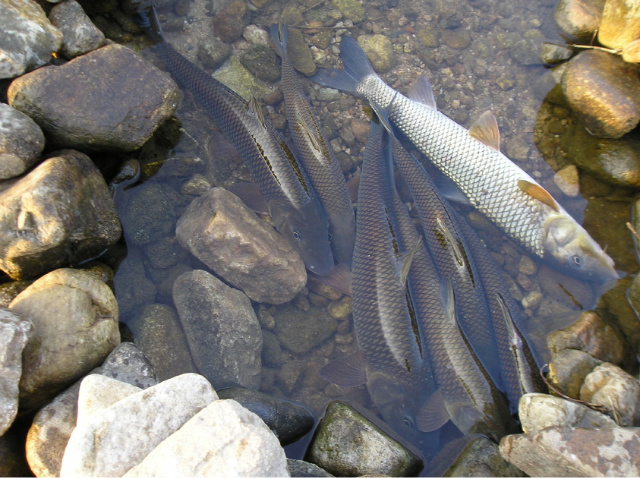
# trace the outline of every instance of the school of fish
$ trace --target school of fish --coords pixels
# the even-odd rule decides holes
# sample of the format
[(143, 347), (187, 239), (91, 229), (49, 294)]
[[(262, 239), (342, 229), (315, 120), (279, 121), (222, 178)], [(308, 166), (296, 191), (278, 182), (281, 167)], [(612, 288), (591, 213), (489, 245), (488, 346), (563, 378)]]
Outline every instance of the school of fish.
[[(523, 312), (508, 290), (504, 275), (474, 231), (441, 194), (418, 159), (407, 152), (400, 141), (408, 141), (457, 185), (468, 201), (531, 254), (575, 276), (600, 282), (618, 277), (612, 260), (577, 222), (539, 184), (500, 152), (496, 118), (486, 113), (469, 131), (436, 110), (432, 88), (424, 76), (418, 79), (408, 98), (389, 87), (375, 74), (363, 50), (353, 38), (343, 36), (340, 55), (345, 70), (321, 70), (312, 80), (366, 98), (375, 112), (363, 157), (356, 216), (341, 169), (325, 138), (287, 53), (288, 26), (271, 26), (272, 41), (282, 61), (282, 87), (289, 129), (295, 145), (293, 152), (261, 112), (255, 100), (247, 101), (196, 67), (162, 38), (154, 9), (142, 13), (144, 30), (158, 43), (158, 52), (177, 81), (194, 95), (238, 151), (259, 186), (277, 230), (297, 249), (310, 272), (326, 277), (339, 266), (350, 267), (354, 326), (359, 352), (327, 364), (320, 374), (343, 387), (365, 384), (381, 417), (401, 438), (418, 447), (428, 462), (446, 441), (479, 432), (496, 440), (517, 430), (516, 416), (518, 400), (525, 393), (545, 390), (539, 374), (541, 364), (528, 338)], [(396, 192), (394, 170), (400, 171), (412, 196), (413, 215)]]

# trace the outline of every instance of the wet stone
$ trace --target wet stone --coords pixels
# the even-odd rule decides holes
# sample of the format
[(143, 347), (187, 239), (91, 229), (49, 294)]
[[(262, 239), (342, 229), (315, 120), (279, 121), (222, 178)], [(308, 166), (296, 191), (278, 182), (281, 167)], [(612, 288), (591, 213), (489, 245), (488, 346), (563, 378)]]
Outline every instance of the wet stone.
[(557, 45), (552, 43), (544, 42), (542, 46), (541, 57), (542, 61), (547, 64), (551, 65), (555, 65), (571, 58), (573, 52), (571, 49), (561, 45)]
[(503, 457), (530, 476), (637, 476), (640, 472), (640, 428), (589, 429), (553, 426), (534, 433), (505, 436), (500, 443), (500, 451)]
[(36, 277), (63, 265), (73, 264), (97, 255), (120, 238), (121, 230), (115, 207), (101, 173), (87, 156), (76, 151), (67, 150), (59, 152), (0, 193), (0, 250), (0, 267), (13, 279)]
[(640, 10), (635, 0), (606, 0), (602, 15), (602, 19), (598, 33), (598, 41), (603, 45), (610, 48), (618, 50), (623, 48), (633, 41), (640, 38)]
[(290, 305), (280, 306), (274, 315), (276, 322), (275, 333), (282, 346), (294, 353), (301, 354), (305, 353), (309, 351), (331, 336), (335, 331), (337, 326), (336, 321), (326, 310), (313, 307), (307, 312), (302, 311)]
[(350, 20), (354, 23), (359, 23), (363, 21), (365, 16), (365, 9), (363, 5), (356, 0), (332, 0), (331, 5), (346, 19)]
[(231, 46), (215, 37), (207, 38), (206, 43), (199, 44), (197, 56), (203, 67), (213, 70), (222, 65), (227, 58), (231, 55), (232, 51)]
[[(12, 81), (7, 94), (10, 105), (30, 116), (43, 130), (51, 147), (64, 147), (75, 148), (85, 151), (110, 151), (127, 152), (140, 148), (161, 124), (173, 114), (178, 102), (179, 90), (169, 75), (146, 62), (135, 53), (124, 46), (114, 44), (103, 47), (81, 56), (61, 66), (51, 66), (39, 69)], [(118, 101), (114, 101), (114, 91), (117, 96)]]
[(285, 446), (296, 441), (310, 431), (314, 423), (314, 418), (310, 411), (302, 405), (293, 401), (276, 398), (261, 392), (242, 388), (229, 388), (217, 390), (220, 399), (232, 399), (259, 416), (278, 438), (281, 444)]
[(215, 188), (204, 195), (193, 200), (178, 222), (176, 234), (181, 245), (214, 271), (227, 282), (245, 292), (249, 298), (258, 302), (279, 304), (291, 300), (304, 287), (306, 280), (306, 272), (302, 260), (286, 241), (273, 228), (262, 221), (251, 211), (236, 196), (222, 188)]
[(538, 393), (524, 394), (519, 403), (518, 415), (521, 421), (524, 433), (533, 433), (552, 426), (591, 428), (614, 428), (619, 426), (610, 417), (581, 404), (546, 394)]
[(101, 367), (101, 375), (123, 382), (133, 385), (141, 389), (145, 389), (157, 384), (159, 380), (150, 362), (140, 349), (132, 343), (127, 342), (123, 342), (114, 349), (106, 358)]
[(173, 204), (168, 193), (163, 185), (153, 182), (146, 182), (132, 190), (127, 198), (126, 205), (122, 214), (122, 221), (126, 238), (138, 245), (143, 246), (158, 240), (173, 233), (176, 222), (176, 216)]
[(63, 35), (63, 40), (61, 52), (65, 58), (70, 59), (98, 48), (105, 43), (105, 37), (101, 30), (96, 27), (85, 13), (80, 4), (74, 0), (67, 0), (53, 7), (49, 15), (50, 22), (61, 31)]
[(131, 320), (128, 324), (134, 335), (135, 343), (145, 355), (151, 363), (160, 380), (165, 380), (184, 373), (195, 373), (196, 369), (193, 364), (186, 339), (177, 315), (172, 307), (162, 304), (148, 304), (140, 315)]
[(11, 0), (0, 3), (0, 59), (0, 78), (13, 78), (33, 69), (46, 64), (51, 60), (51, 54), (59, 50), (63, 37), (62, 33), (50, 23), (40, 5), (30, 0)]
[(203, 270), (197, 270), (181, 275), (174, 284), (173, 296), (194, 362), (200, 372), (217, 388), (235, 386), (258, 388), (260, 384), (262, 337), (260, 326), (250, 301), (242, 292), (228, 286), (214, 276)]
[(566, 395), (572, 398), (579, 398), (582, 385), (586, 376), (594, 370), (601, 362), (585, 352), (569, 349), (565, 349), (560, 351), (554, 355), (549, 366), (549, 378), (552, 384), (559, 390)]
[(419, 458), (390, 437), (371, 422), (358, 413), (345, 402), (336, 401), (329, 404), (323, 417), (318, 426), (307, 452), (306, 460), (319, 466), (328, 472), (336, 476), (385, 475), (390, 476), (411, 476), (420, 470), (424, 464)]
[(592, 403), (604, 406), (612, 411), (618, 423), (623, 426), (636, 426), (640, 424), (640, 382), (635, 378), (615, 365), (605, 363), (593, 369), (590, 374), (585, 377), (580, 393), (580, 399)]
[(271, 332), (267, 330), (262, 330), (263, 339), (262, 360), (265, 365), (270, 366), (281, 366), (284, 360), (280, 343), (275, 335)]
[[(638, 320), (638, 312), (640, 312), (640, 274), (633, 277), (626, 277), (618, 281), (615, 287), (602, 296), (602, 301), (617, 323), (626, 339), (631, 345), (636, 354), (640, 351), (640, 323)], [(635, 226), (637, 231), (638, 224), (636, 222)]]
[(240, 38), (248, 22), (247, 7), (244, 1), (238, 0), (233, 0), (224, 7), (214, 18), (214, 31), (219, 35), (223, 42), (227, 43), (231, 43)]
[(0, 357), (0, 437), (4, 434), (14, 421), (18, 411), (19, 385), (22, 369), (22, 353), (31, 334), (32, 326), (30, 322), (4, 308), (0, 308), (0, 348), (1, 352)]
[(287, 45), (287, 50), (292, 64), (296, 70), (306, 76), (310, 76), (316, 73), (316, 66), (311, 51), (299, 29), (289, 28), (288, 31), (289, 37)]
[(276, 53), (269, 47), (262, 45), (253, 45), (240, 57), (240, 61), (244, 67), (256, 77), (267, 82), (276, 82), (280, 77), (280, 67), (279, 67)]
[(332, 475), (316, 465), (302, 460), (287, 459), (287, 468), (291, 477), (332, 477), (335, 475)]
[(482, 436), (477, 436), (473, 437), (465, 437), (461, 441), (468, 442), (460, 452), (459, 456), (455, 461), (442, 476), (464, 476), (471, 477), (475, 476), (514, 477), (526, 476), (520, 470), (507, 462), (502, 458), (499, 452), (498, 445), (489, 438)]
[(45, 139), (41, 129), (33, 120), (23, 113), (4, 103), (0, 103), (0, 180), (7, 179), (21, 175), (37, 163), (45, 144)]
[(395, 65), (395, 57), (391, 41), (383, 35), (362, 35), (357, 38), (358, 42), (367, 55), (375, 71), (379, 73), (384, 73), (390, 70)]
[(640, 120), (640, 80), (637, 74), (637, 65), (624, 62), (620, 57), (602, 51), (590, 50), (581, 53), (568, 62), (562, 77), (562, 90), (571, 108), (585, 126), (593, 135), (605, 138), (619, 138), (635, 128)]
[(150, 304), (156, 301), (157, 290), (155, 285), (146, 277), (145, 268), (140, 255), (130, 253), (118, 268), (115, 279), (115, 289), (121, 316), (125, 317)]
[(560, 0), (556, 8), (554, 17), (557, 24), (563, 32), (571, 36), (588, 41), (598, 29), (600, 25), (605, 0)]
[(570, 197), (578, 197), (580, 193), (579, 175), (578, 168), (574, 165), (568, 165), (557, 171), (553, 178), (555, 184), (564, 194)]

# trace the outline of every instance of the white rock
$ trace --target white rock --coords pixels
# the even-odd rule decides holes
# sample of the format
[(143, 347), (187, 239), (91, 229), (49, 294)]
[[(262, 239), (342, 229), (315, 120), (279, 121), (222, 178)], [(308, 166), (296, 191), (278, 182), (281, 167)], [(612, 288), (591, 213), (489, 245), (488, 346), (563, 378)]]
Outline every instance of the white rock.
[(129, 471), (125, 476), (129, 477), (152, 476), (156, 477), (195, 476), (289, 476), (285, 454), (276, 437), (259, 417), (233, 400), (218, 400), (197, 414), (176, 432), (159, 445), (140, 464)]
[(121, 476), (144, 459), (157, 445), (174, 432), (198, 412), (217, 399), (217, 395), (207, 380), (202, 376), (195, 374), (183, 374), (125, 398), (102, 410), (95, 412), (80, 422), (71, 435), (62, 461), (61, 477), (84, 476)]
[(78, 396), (78, 401), (77, 424), (81, 424), (87, 420), (96, 412), (104, 409), (129, 396), (141, 391), (141, 388), (98, 374), (92, 374), (84, 378), (81, 383)]

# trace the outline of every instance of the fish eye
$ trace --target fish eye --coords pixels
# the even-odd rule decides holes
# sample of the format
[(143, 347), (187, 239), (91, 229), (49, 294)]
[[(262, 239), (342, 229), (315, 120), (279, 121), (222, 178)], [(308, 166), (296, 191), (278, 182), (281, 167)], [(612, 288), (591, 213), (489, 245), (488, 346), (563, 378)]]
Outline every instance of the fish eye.
[(571, 259), (571, 265), (574, 267), (578, 268), (582, 267), (583, 263), (583, 258), (577, 255), (573, 255)]
[(293, 236), (296, 240), (300, 240), (300, 236), (301, 237), (299, 232), (297, 231), (293, 231)]
[(403, 419), (403, 425), (406, 427), (411, 429), (414, 428), (414, 424), (412, 419), (410, 417), (406, 416), (404, 416)]

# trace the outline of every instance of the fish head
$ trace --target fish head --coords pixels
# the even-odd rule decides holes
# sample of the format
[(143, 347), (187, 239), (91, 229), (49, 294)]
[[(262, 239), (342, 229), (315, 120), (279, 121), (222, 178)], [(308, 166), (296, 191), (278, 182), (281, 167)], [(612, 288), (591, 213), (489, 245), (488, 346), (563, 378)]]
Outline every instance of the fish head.
[(270, 214), (277, 230), (299, 255), (305, 264), (306, 268), (319, 275), (325, 275), (335, 266), (330, 246), (327, 220), (322, 211), (318, 211), (311, 201), (301, 208), (297, 208), (290, 204), (281, 202), (268, 204)]
[(614, 268), (614, 262), (580, 225), (574, 220), (564, 214), (555, 214), (548, 217), (544, 225), (544, 243), (545, 257), (552, 257), (552, 263), (560, 265), (561, 269), (569, 274), (583, 279), (602, 282), (613, 279), (618, 279), (619, 275)]

